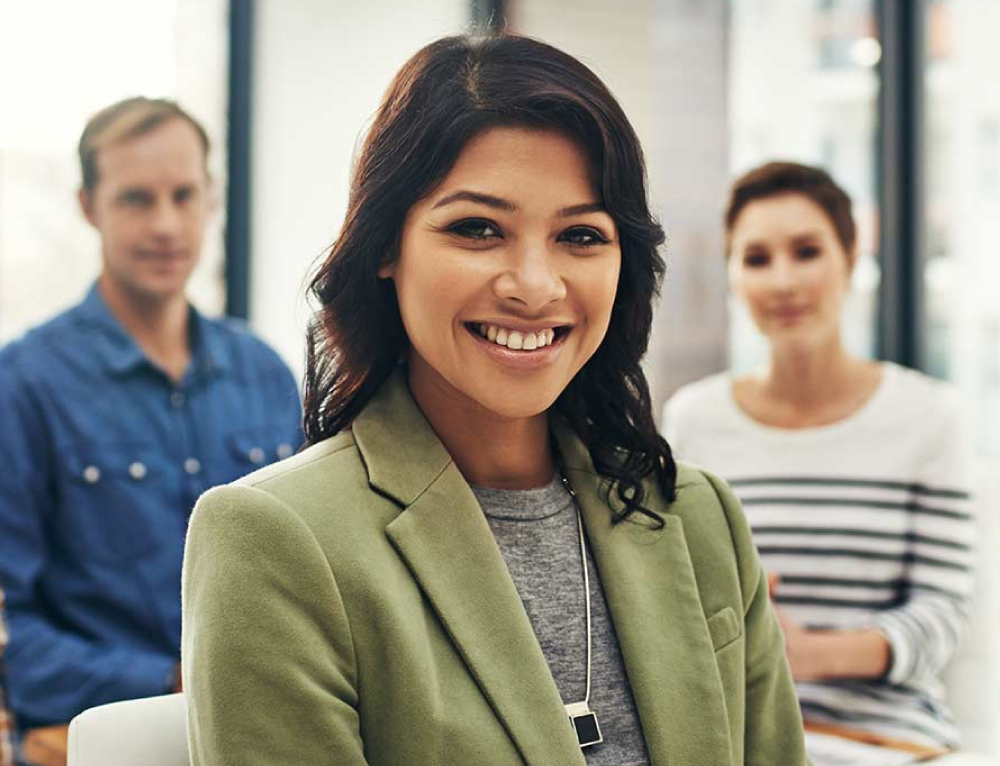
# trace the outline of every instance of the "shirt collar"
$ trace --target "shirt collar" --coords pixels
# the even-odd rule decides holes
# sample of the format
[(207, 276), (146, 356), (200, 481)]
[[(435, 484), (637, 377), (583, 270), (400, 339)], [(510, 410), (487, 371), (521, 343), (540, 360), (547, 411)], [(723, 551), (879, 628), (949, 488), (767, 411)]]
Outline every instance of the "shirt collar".
[[(79, 308), (84, 317), (100, 330), (102, 337), (100, 353), (108, 369), (117, 374), (124, 374), (150, 362), (140, 347), (109, 309), (95, 281)], [(192, 346), (192, 370), (199, 374), (228, 370), (232, 365), (230, 351), (222, 336), (223, 330), (218, 324), (202, 316), (194, 307), (190, 306), (189, 329)]]

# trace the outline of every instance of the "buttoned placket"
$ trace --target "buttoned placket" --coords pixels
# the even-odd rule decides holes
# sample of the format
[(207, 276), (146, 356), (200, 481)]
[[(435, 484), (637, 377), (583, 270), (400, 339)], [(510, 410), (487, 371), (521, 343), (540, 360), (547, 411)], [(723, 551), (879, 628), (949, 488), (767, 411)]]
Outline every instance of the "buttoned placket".
[(171, 382), (172, 388), (169, 395), (169, 403), (179, 440), (180, 451), (174, 459), (179, 459), (186, 505), (192, 506), (197, 499), (207, 487), (205, 482), (202, 450), (192, 400), (197, 384), (195, 375), (196, 365), (192, 364), (179, 383)]

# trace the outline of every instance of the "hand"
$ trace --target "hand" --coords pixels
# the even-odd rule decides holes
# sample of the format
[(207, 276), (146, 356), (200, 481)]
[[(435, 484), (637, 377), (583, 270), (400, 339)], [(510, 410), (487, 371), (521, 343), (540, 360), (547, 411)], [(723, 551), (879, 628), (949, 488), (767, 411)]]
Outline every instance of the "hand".
[(69, 724), (30, 729), (26, 732), (23, 738), (21, 746), (21, 758), (34, 766), (66, 766), (67, 760)]
[(780, 575), (776, 573), (767, 574), (768, 595), (773, 601), (777, 588), (780, 583)]
[(785, 641), (785, 652), (794, 681), (816, 681), (827, 677), (828, 653), (828, 647), (825, 634), (808, 630), (794, 620), (781, 608), (774, 607)]

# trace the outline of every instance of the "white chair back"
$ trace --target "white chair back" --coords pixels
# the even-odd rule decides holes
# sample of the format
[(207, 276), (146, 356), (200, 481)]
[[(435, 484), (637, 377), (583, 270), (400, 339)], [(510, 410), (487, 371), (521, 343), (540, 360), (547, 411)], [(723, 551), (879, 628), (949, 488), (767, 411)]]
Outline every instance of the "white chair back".
[(107, 704), (84, 711), (73, 719), (70, 725), (67, 766), (190, 766), (187, 738), (187, 707), (183, 693)]
[(970, 618), (962, 648), (944, 673), (946, 695), (962, 736), (962, 752), (983, 754), (1000, 761), (1000, 620), (1000, 474), (983, 464), (977, 469), (976, 502), (978, 516), (976, 588), (972, 598)]

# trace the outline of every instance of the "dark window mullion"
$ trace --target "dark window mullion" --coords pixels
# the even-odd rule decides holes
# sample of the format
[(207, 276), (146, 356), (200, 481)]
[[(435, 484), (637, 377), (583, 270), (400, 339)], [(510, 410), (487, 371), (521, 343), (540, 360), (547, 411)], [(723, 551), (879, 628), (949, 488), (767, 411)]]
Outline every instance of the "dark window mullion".
[(923, 367), (923, 339), (924, 185), (923, 135), (924, 131), (923, 86), (924, 30), (922, 0), (878, 0), (876, 5), (882, 51), (878, 111), (878, 187), (880, 212), (880, 252), (882, 273), (879, 301), (878, 357), (918, 369)]
[(229, 63), (226, 208), (225, 251), (226, 314), (247, 320), (250, 312), (251, 251), (251, 229), (250, 216), (251, 194), (252, 60), (252, 47), (254, 22), (254, 0), (231, 0), (229, 28)]
[(473, 27), (481, 31), (500, 29), (506, 25), (505, 16), (506, 4), (505, 0), (470, 0), (470, 10)]

